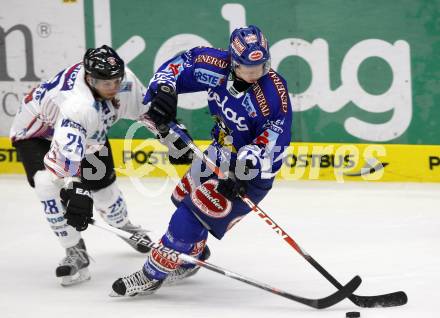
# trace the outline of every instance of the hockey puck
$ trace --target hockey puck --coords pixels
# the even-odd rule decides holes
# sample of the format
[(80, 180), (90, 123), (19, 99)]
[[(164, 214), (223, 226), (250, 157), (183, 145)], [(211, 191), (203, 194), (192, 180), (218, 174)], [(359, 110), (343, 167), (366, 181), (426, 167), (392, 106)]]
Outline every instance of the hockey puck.
[(360, 312), (347, 312), (346, 314), (346, 318), (356, 318), (360, 317)]

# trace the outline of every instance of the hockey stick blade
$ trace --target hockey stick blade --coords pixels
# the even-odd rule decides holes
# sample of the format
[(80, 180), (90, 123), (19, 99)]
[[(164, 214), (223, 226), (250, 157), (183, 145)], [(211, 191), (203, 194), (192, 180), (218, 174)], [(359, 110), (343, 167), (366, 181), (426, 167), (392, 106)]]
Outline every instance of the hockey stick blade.
[(90, 223), (97, 227), (112, 233), (120, 237), (124, 237), (128, 239), (132, 240), (138, 244), (152, 249), (161, 250), (170, 254), (174, 254), (181, 260), (194, 264), (230, 278), (240, 281), (244, 283), (258, 288), (288, 299), (316, 309), (323, 309), (334, 305), (351, 295), (358, 287), (361, 283), (361, 279), (359, 276), (355, 276), (351, 281), (334, 293), (327, 297), (316, 299), (311, 299), (295, 295), (263, 283), (254, 280), (222, 268), (218, 266), (198, 259), (186, 254), (175, 251), (157, 243), (145, 239), (137, 234), (130, 234), (118, 228), (113, 228), (108, 225), (92, 219)]
[(391, 307), (405, 305), (408, 300), (406, 293), (402, 291), (397, 291), (399, 292), (395, 292), (387, 294), (371, 296), (361, 296), (353, 294), (349, 298), (353, 303), (360, 307), (366, 308), (383, 307)]
[(362, 281), (360, 277), (359, 276), (355, 276), (352, 280), (340, 289), (339, 289), (333, 294), (327, 297), (316, 300), (316, 301), (313, 307), (318, 309), (322, 309), (327, 308), (334, 305), (339, 302), (348, 297), (358, 288)]
[[(302, 248), (298, 245), (292, 237), (287, 233), (246, 195), (240, 196), (240, 197), (250, 208), (253, 211), (281, 237), (303, 257), (316, 269), (332, 284), (339, 289), (344, 287), (326, 270), (316, 261)], [(407, 303), (407, 295), (402, 291), (387, 294), (372, 296), (361, 296), (353, 294), (348, 298), (356, 305), (362, 307), (387, 307), (400, 306)], [(210, 158), (205, 155), (180, 128), (174, 123), (170, 123), (168, 126), (177, 136), (181, 138), (197, 157), (203, 161), (217, 176), (224, 177), (223, 173)]]

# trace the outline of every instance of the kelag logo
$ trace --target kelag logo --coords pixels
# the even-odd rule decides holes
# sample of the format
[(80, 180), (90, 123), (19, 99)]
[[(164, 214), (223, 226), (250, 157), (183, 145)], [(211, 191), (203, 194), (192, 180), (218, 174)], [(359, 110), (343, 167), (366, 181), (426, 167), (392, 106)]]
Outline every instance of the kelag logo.
[[(117, 5), (112, 4), (112, 21), (101, 20), (108, 15), (95, 15), (95, 25), (113, 25), (114, 35), (109, 30), (103, 37), (103, 29), (96, 30), (94, 35), (97, 42), (108, 41), (119, 36), (118, 43), (124, 43), (118, 51), (130, 60), (141, 54), (146, 54), (153, 59), (152, 70), (156, 70), (164, 61), (192, 47), (199, 46), (227, 47), (230, 32), (237, 27), (259, 22), (255, 20), (248, 20), (248, 16), (259, 16), (263, 14), (269, 19), (271, 14), (280, 21), (275, 26), (265, 23), (260, 24), (269, 40), (273, 69), (278, 70), (282, 63), (293, 57), (298, 58), (307, 64), (311, 79), (302, 90), (293, 94), (296, 83), (288, 83), (291, 89), (289, 95), (294, 112), (305, 112), (318, 107), (324, 113), (335, 113), (341, 111), (337, 118), (337, 123), (346, 134), (364, 140), (379, 142), (387, 142), (400, 137), (407, 131), (413, 115), (411, 65), (411, 52), (409, 43), (404, 38), (406, 31), (402, 29), (402, 38), (388, 35), (386, 28), (375, 38), (355, 35), (363, 30), (352, 28), (351, 33), (352, 42), (348, 45), (344, 42), (344, 51), (339, 63), (333, 54), (335, 50), (341, 47), (339, 41), (344, 41), (346, 36), (325, 39), (315, 32), (312, 37), (302, 38), (293, 25), (288, 24), (293, 20), (292, 13), (282, 6), (292, 7), (297, 6), (301, 8), (306, 4), (283, 1), (279, 7), (270, 12), (264, 11), (264, 7), (249, 1), (241, 1), (237, 3), (218, 2), (212, 7), (196, 1), (187, 1), (183, 4), (172, 2), (176, 13), (169, 11), (171, 24), (153, 38), (149, 33), (141, 33), (151, 25), (157, 25), (160, 21), (155, 17), (146, 26), (144, 17), (136, 13), (136, 8), (128, 12), (124, 11), (124, 17), (113, 11), (113, 5), (117, 9)], [(361, 66), (372, 57), (381, 61), (384, 71), (390, 73), (392, 78), (390, 84), (378, 93), (371, 93), (371, 85), (362, 80)], [(179, 95), (179, 107), (194, 110), (206, 107), (206, 92)], [(126, 34), (117, 32), (117, 26), (126, 22), (128, 15), (136, 33), (129, 39)], [(197, 79), (214, 87), (220, 80), (211, 74), (196, 73)], [(341, 112), (351, 102), (370, 116)], [(94, 12), (100, 12), (106, 9), (109, 2), (94, 0)], [(180, 14), (183, 5), (187, 11), (197, 11), (199, 20), (194, 24), (195, 17)], [(283, 75), (298, 80), (298, 74), (292, 69), (283, 69)], [(313, 25), (303, 21), (300, 29), (306, 31), (314, 29)], [(206, 32), (196, 26), (205, 23), (211, 27)], [(339, 26), (347, 22), (331, 20)], [(218, 20), (217, 27), (212, 27), (214, 19)], [(377, 120), (369, 119), (371, 115), (379, 116)], [(341, 8), (337, 6), (331, 10), (337, 12)], [(185, 31), (180, 31), (181, 24), (185, 25)], [(310, 4), (313, 8), (318, 9), (318, 5)], [(358, 4), (359, 6), (372, 6), (368, 4)], [(222, 23), (226, 23), (228, 28), (223, 27)], [(331, 15), (322, 15), (332, 19)], [(373, 19), (371, 15), (365, 19)], [(341, 79), (337, 83), (334, 78)], [(281, 40), (278, 34), (283, 34)]]

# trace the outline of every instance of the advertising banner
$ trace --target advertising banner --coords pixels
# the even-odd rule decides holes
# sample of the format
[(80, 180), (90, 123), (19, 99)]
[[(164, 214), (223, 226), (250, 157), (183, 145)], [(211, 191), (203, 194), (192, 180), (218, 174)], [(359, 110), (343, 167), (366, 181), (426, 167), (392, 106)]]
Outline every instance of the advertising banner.
[(2, 1), (0, 15), (0, 136), (8, 136), (11, 124), (23, 96), (40, 82), (48, 79), (69, 65), (81, 60), (85, 49), (84, 4), (81, 0), (76, 1), (70, 0), (39, 1), (15, 0), (13, 1)]
[[(440, 106), (440, 35), (440, 7), (436, 1), (425, 0), (373, 1), (241, 0), (237, 2), (220, 1), (172, 0), (164, 2), (136, 0), (123, 1), (109, 0), (72, 0), (38, 1), (16, 0), (2, 7), (0, 17), (0, 136), (7, 136), (20, 100), (32, 87), (82, 58), (86, 48), (107, 44), (116, 48), (128, 65), (146, 85), (154, 72), (165, 60), (197, 45), (227, 48), (230, 33), (234, 28), (250, 24), (258, 25), (269, 40), (273, 68), (287, 80), (294, 114), (292, 127), (293, 143), (278, 177), (287, 179), (410, 181), (440, 181)], [(168, 165), (166, 150), (155, 145), (146, 129), (137, 130), (130, 148), (122, 145), (132, 121), (120, 120), (110, 131), (119, 174), (158, 176), (183, 173), (187, 167), (174, 168)], [(206, 92), (179, 95), (178, 119), (185, 123), (194, 139), (206, 145), (213, 123), (207, 109)], [(0, 173), (23, 172), (18, 158), (7, 138), (2, 138), (0, 153)], [(148, 167), (146, 175), (139, 167)]]
[[(139, 0), (123, 1), (85, 0), (87, 44), (91, 46), (109, 42), (126, 53), (129, 65), (146, 84), (157, 67), (167, 59), (182, 51), (198, 45), (226, 48), (233, 28), (256, 23), (264, 32), (269, 41), (273, 68), (286, 78), (294, 111), (292, 130), (294, 140), (302, 142), (383, 143), (408, 144), (439, 144), (440, 140), (440, 100), (440, 26), (437, 21), (440, 14), (440, 7), (436, 1), (425, 0), (371, 1), (320, 0), (316, 1), (300, 0), (296, 1), (286, 0), (268, 1), (262, 0), (220, 1), (179, 1), (151, 2)], [(207, 112), (206, 94), (199, 93), (179, 96), (179, 116), (189, 128), (195, 139), (208, 139), (212, 122)], [(121, 122), (112, 132), (112, 137), (123, 138), (128, 123)]]
[[(168, 58), (189, 48), (200, 45), (227, 48), (230, 32), (236, 27), (256, 23), (269, 39), (273, 68), (282, 74), (287, 80), (294, 112), (292, 130), (294, 141), (302, 142), (383, 143), (406, 144), (439, 144), (440, 134), (440, 83), (440, 28), (436, 18), (440, 15), (440, 8), (436, 2), (428, 0), (370, 1), (243, 0), (236, 2), (220, 1), (183, 1), (171, 0), (164, 2), (135, 0), (125, 1), (101, 0), (66, 0), (30, 2), (25, 0), (18, 0), (2, 7), (0, 26), (0, 135), (7, 135), (19, 100), (32, 86), (82, 57), (85, 48), (105, 44), (114, 46), (142, 81), (147, 84), (155, 69)], [(178, 116), (186, 123), (195, 139), (208, 139), (212, 123), (206, 108), (206, 93), (180, 95)], [(123, 138), (130, 122), (122, 121), (111, 130), (110, 138)], [(139, 132), (137, 138), (149, 136), (146, 132)]]
[[(327, 180), (340, 182), (351, 181), (379, 181), (440, 182), (440, 146), (434, 145), (429, 146), (425, 145), (363, 144), (302, 143), (291, 143), (277, 178), (284, 180)], [(141, 140), (137, 139), (130, 140), (114, 139), (110, 141), (117, 175), (131, 177), (136, 183), (139, 178), (150, 177), (164, 177), (176, 179), (182, 177), (189, 167), (188, 165), (180, 165), (174, 166), (169, 163), (167, 148), (154, 139)], [(16, 150), (12, 146), (9, 139), (5, 137), (0, 137), (0, 173), (25, 173)], [(204, 150), (210, 143), (206, 141), (197, 141), (196, 144)]]

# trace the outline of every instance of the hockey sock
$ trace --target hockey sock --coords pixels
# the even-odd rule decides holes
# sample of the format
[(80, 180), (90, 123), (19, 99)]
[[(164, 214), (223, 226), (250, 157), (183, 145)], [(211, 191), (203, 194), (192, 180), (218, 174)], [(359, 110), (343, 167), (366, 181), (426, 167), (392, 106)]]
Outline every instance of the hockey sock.
[(101, 189), (97, 191), (92, 191), (92, 195), (94, 202), (95, 209), (97, 210), (106, 222), (110, 225), (114, 227), (120, 228), (127, 224), (129, 220), (128, 218), (127, 207), (122, 193), (118, 187), (116, 182), (114, 182), (105, 188)]
[[(167, 232), (162, 238), (160, 244), (177, 251), (199, 257), (203, 251), (206, 243), (208, 232), (183, 203), (181, 203), (171, 218)], [(171, 254), (162, 251), (153, 250), (149, 256), (143, 268), (144, 272), (148, 277), (160, 280), (165, 279), (168, 274), (180, 266), (189, 267), (195, 266), (191, 264), (183, 264)]]
[(66, 223), (66, 219), (64, 217), (64, 209), (60, 201), (59, 195), (61, 187), (54, 183), (51, 173), (46, 170), (40, 170), (34, 175), (35, 191), (39, 199), (43, 205), (45, 215), (54, 233), (58, 238), (61, 244), (65, 249), (76, 245), (81, 238), (80, 233)]

